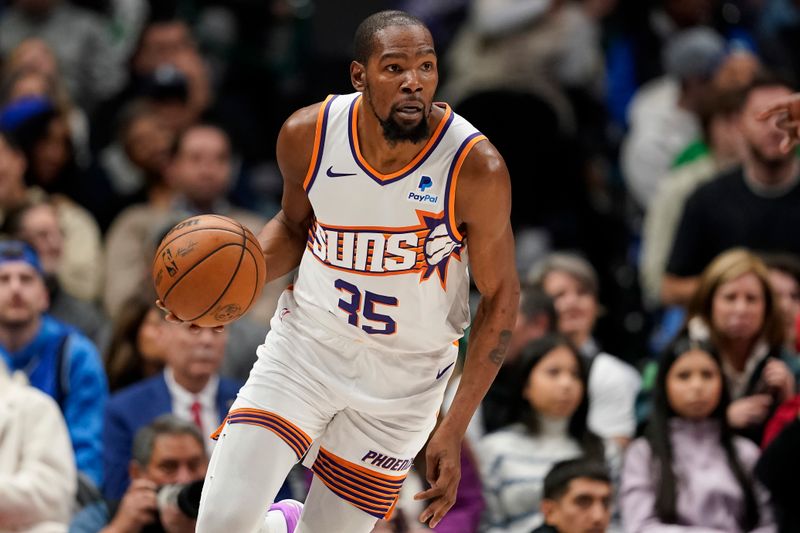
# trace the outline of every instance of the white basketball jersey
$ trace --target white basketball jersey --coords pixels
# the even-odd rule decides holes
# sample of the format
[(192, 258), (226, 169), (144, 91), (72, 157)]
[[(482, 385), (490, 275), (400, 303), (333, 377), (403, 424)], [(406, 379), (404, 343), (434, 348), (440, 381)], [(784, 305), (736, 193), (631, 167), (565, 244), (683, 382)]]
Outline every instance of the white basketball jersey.
[(403, 352), (426, 352), (439, 350), (460, 338), (469, 322), (467, 254), (464, 241), (455, 224), (455, 193), (459, 172), (464, 160), (474, 145), (485, 138), (468, 122), (454, 113), (447, 104), (436, 104), (445, 110), (444, 116), (419, 154), (405, 168), (387, 175), (378, 172), (361, 156), (356, 126), (359, 110), (363, 106), (360, 92), (348, 95), (329, 96), (322, 105), (318, 118), (312, 160), (304, 184), (314, 211), (314, 218), (294, 289), (294, 296), (300, 312), (356, 342), (369, 343), (388, 350)]

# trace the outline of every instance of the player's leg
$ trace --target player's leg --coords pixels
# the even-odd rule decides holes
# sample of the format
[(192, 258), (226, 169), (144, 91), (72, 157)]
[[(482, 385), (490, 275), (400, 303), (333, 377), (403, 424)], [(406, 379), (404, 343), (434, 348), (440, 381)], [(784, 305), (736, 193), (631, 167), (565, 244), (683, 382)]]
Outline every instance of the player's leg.
[(263, 530), (264, 518), (270, 504), (282, 485), (291, 468), (298, 460), (296, 452), (282, 439), (272, 432), (256, 425), (240, 424), (227, 424), (221, 432), (210, 462), (204, 485), (196, 531), (200, 533), (217, 533), (230, 532), (255, 533)]
[(351, 533), (370, 533), (377, 522), (378, 518), (367, 513), (349, 503), (333, 492), (315, 475), (312, 483), (299, 523), (294, 533), (344, 532)]

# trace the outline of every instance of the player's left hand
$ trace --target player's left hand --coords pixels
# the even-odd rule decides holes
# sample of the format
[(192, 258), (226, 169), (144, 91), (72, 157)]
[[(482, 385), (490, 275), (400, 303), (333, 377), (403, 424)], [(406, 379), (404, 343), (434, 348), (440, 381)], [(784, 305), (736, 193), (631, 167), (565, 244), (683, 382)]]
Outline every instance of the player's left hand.
[(435, 527), (455, 503), (460, 477), (460, 460), (462, 436), (454, 434), (441, 427), (435, 431), (426, 448), (426, 478), (431, 487), (427, 490), (420, 492), (414, 496), (414, 500), (430, 500), (430, 504), (422, 513), (418, 519), (423, 523), (428, 523), (430, 527)]
[[(157, 299), (155, 303), (158, 308), (165, 313), (165, 320), (171, 323), (178, 324), (182, 324), (186, 323), (179, 318), (166, 307), (160, 299)], [(199, 333), (202, 327), (192, 323), (188, 325), (190, 330), (194, 333)], [(220, 332), (224, 331), (225, 326), (216, 326), (212, 328), (215, 332)]]

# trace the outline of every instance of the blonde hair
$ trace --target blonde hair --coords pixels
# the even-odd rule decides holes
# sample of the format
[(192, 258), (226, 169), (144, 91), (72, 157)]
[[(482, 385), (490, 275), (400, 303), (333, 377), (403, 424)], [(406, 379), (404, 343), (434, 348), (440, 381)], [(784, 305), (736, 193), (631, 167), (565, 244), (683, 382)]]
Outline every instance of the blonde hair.
[(747, 274), (754, 274), (758, 279), (762, 288), (765, 304), (765, 311), (762, 325), (759, 335), (764, 338), (771, 348), (782, 346), (784, 339), (784, 332), (780, 311), (773, 295), (769, 280), (768, 268), (760, 258), (750, 251), (744, 248), (734, 248), (720, 254), (705, 268), (700, 277), (700, 283), (689, 306), (689, 318), (698, 317), (703, 319), (710, 329), (712, 341), (717, 345), (719, 338), (714, 329), (711, 315), (714, 297), (720, 286)]

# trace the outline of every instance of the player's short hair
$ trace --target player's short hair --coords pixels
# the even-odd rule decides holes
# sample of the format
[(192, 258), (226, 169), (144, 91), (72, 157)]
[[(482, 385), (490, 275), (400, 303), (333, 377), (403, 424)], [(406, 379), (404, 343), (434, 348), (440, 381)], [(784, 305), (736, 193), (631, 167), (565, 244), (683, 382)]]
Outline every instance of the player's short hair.
[(386, 10), (371, 15), (362, 21), (356, 30), (354, 38), (354, 60), (365, 65), (374, 51), (375, 35), (386, 28), (392, 26), (419, 26), (428, 29), (424, 22), (420, 19), (412, 15), (402, 11), (396, 10)]
[(197, 426), (190, 422), (178, 418), (172, 414), (164, 414), (155, 419), (152, 423), (140, 429), (136, 434), (133, 443), (132, 454), (133, 460), (141, 466), (146, 467), (150, 462), (155, 444), (156, 439), (161, 436), (168, 435), (180, 436), (181, 435), (187, 435), (195, 439), (205, 451), (203, 438)]
[(554, 465), (545, 477), (543, 484), (543, 499), (556, 500), (562, 497), (567, 493), (569, 485), (574, 479), (585, 478), (606, 483), (610, 485), (611, 481), (610, 475), (606, 465), (599, 461), (581, 458), (558, 462)]

